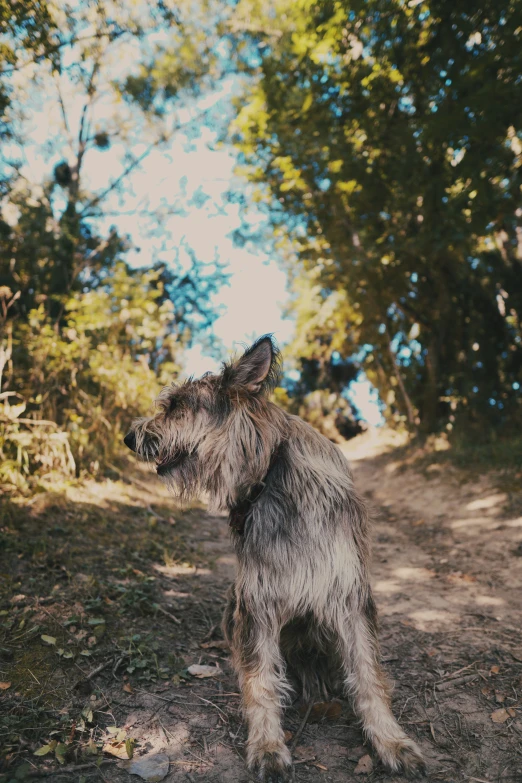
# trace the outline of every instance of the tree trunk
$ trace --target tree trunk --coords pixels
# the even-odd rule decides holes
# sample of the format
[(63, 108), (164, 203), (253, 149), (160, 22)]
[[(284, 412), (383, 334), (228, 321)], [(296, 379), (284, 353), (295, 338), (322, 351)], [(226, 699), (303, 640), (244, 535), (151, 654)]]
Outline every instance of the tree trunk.
[(437, 343), (436, 339), (432, 339), (427, 349), (425, 357), (426, 375), (424, 383), (424, 390), (421, 423), (421, 430), (425, 433), (432, 433), (436, 428), (437, 420), (438, 398), (438, 366)]
[(416, 427), (416, 419), (413, 405), (406, 389), (399, 366), (396, 360), (395, 354), (392, 347), (389, 331), (387, 327), (386, 333), (389, 356), (393, 367), (395, 376), (405, 404), (408, 423), (410, 430), (415, 431)]

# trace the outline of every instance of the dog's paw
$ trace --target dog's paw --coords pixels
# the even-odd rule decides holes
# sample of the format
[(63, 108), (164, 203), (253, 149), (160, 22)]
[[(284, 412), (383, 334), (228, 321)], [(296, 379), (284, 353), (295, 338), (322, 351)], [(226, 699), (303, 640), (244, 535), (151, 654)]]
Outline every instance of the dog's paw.
[(249, 766), (253, 774), (256, 783), (290, 783), (294, 779), (290, 753), (284, 745), (280, 750), (274, 750), (270, 752), (262, 752), (256, 753), (254, 758)]
[(405, 736), (404, 738), (385, 745), (381, 744), (376, 748), (383, 763), (393, 772), (402, 773), (411, 778), (416, 777), (422, 777), (426, 770), (425, 763), (420, 750), (414, 741)]
[(393, 757), (387, 765), (393, 771), (400, 772), (411, 778), (424, 776), (426, 769), (425, 763), (420, 750), (413, 741), (409, 740), (407, 743), (401, 742), (394, 748)]

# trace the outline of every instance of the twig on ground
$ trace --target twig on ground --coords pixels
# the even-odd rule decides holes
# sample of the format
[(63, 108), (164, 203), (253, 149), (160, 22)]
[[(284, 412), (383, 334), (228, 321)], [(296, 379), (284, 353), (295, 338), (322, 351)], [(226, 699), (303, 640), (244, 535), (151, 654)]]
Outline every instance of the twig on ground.
[(114, 659), (112, 656), (111, 658), (106, 661), (95, 669), (84, 678), (89, 681), (102, 671), (107, 668), (111, 665)]
[(290, 746), (290, 752), (293, 753), (297, 745), (299, 739), (305, 727), (311, 713), (313, 707), (313, 703), (311, 701), (308, 705), (306, 712), (300, 725), (298, 728)]
[(112, 673), (113, 677), (116, 677), (116, 673), (119, 667), (124, 660), (126, 656), (127, 655), (122, 655), (116, 662), (112, 670)]
[(50, 770), (36, 770), (26, 773), (25, 777), (33, 779), (38, 778), (53, 777), (51, 776), (66, 774), (72, 774), (83, 771), (97, 769), (102, 765), (113, 765), (117, 762), (113, 760), (107, 759), (103, 759), (98, 763), (91, 763), (67, 766), (68, 767), (57, 768)]
[[(176, 699), (171, 699), (155, 693), (154, 692), (143, 690), (145, 689), (134, 688), (133, 690), (138, 693), (142, 693), (157, 698), (166, 702), (172, 703), (176, 703)], [(191, 704), (184, 701), (181, 701), (180, 704)], [(178, 698), (184, 698), (179, 696), (178, 696)], [(195, 705), (198, 706), (200, 705)]]
[[(207, 761), (193, 753), (190, 749), (186, 748), (185, 749), (186, 753), (187, 752), (201, 763), (208, 766), (214, 766), (213, 762), (209, 761)], [(189, 762), (192, 763), (194, 762)]]
[(441, 682), (435, 685), (435, 689), (440, 692), (452, 689), (471, 682), (479, 678), (479, 673), (468, 675)]
[(200, 696), (196, 694), (194, 694), (197, 698), (206, 703), (214, 707), (220, 714), (224, 718), (225, 722), (229, 722), (226, 715), (215, 703)]
[(200, 643), (202, 643), (210, 640), (212, 637), (215, 631), (219, 628), (219, 624), (214, 624), (204, 636), (200, 641)]
[(450, 679), (454, 679), (455, 677), (473, 666), (478, 663), (480, 662), (477, 660), (468, 665), (457, 670), (457, 671), (446, 674), (439, 682)]
[(181, 625), (181, 621), (176, 617), (165, 609), (160, 605), (156, 603), (153, 606), (154, 610), (158, 610), (168, 617), (174, 622), (179, 625)]

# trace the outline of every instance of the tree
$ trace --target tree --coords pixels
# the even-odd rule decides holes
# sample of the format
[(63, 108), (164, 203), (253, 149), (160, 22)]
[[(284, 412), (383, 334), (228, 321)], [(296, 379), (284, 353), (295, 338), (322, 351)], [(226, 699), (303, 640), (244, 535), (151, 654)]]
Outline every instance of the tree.
[[(9, 172), (9, 207), (17, 213), (21, 203), (29, 203), (33, 210), (24, 210), (22, 217), (32, 225), (20, 226), (26, 260), (18, 261), (15, 246), (7, 269), (4, 262), (2, 282), (12, 287), (15, 283), (22, 287), (18, 308), (27, 311), (34, 303), (34, 295), (47, 297), (49, 311), (56, 317), (61, 311), (60, 297), (85, 284), (85, 279), (104, 266), (106, 256), (115, 250), (112, 245), (122, 241), (112, 231), (108, 237), (100, 237), (97, 226), (111, 195), (123, 192), (130, 175), (153, 149), (163, 146), (182, 128), (190, 130), (194, 117), (180, 117), (205, 82), (205, 72), (210, 70), (208, 51), (210, 39), (204, 40), (193, 16), (184, 22), (165, 4), (131, 6), (108, 0), (85, 3), (69, 14), (65, 4), (53, 5), (51, 21), (59, 31), (46, 59), (39, 63), (22, 49), (15, 67), (22, 74), (16, 91), (12, 91), (9, 112), (10, 130), (16, 144), (5, 167)], [(50, 161), (57, 160), (45, 182), (28, 183), (21, 173), (26, 150), (36, 146)], [(101, 157), (110, 155), (114, 173), (93, 190), (90, 186), (92, 166), (103, 167)], [(31, 138), (33, 117), (45, 113), (52, 134), (45, 140), (43, 150), (41, 137)], [(154, 34), (167, 31), (168, 43), (160, 46), (154, 43)], [(4, 222), (0, 228), (5, 237), (10, 233)], [(166, 62), (164, 52), (166, 45), (171, 56)], [(120, 62), (128, 63), (123, 71)], [(161, 65), (154, 70), (156, 59)]]
[[(150, 258), (148, 269), (132, 270), (125, 261), (130, 241), (108, 224), (108, 212), (114, 208), (114, 197), (123, 198), (130, 186), (130, 176), (152, 150), (164, 147), (180, 129), (192, 134), (203, 112), (198, 109), (197, 99), (212, 82), (212, 38), (191, 4), (130, 4), (110, 0), (80, 4), (72, 13), (65, 2), (34, 8), (32, 28), (23, 15), (11, 24), (13, 45), (0, 77), (7, 96), (5, 119), (9, 142), (2, 166), (5, 187), (0, 224), (0, 283), (2, 362), (3, 439), (0, 448), (12, 477), (28, 475), (36, 465), (93, 471), (108, 461), (131, 417), (146, 413), (162, 382), (179, 371), (179, 354), (195, 334), (204, 334), (216, 315), (209, 298), (224, 279), (219, 259), (199, 259), (187, 248), (190, 264), (165, 263)], [(36, 181), (29, 181), (26, 159), (45, 160), (44, 174)], [(53, 449), (38, 435), (48, 425), (66, 450)], [(49, 128), (45, 139), (37, 125)]]
[(347, 296), (350, 308), (343, 331), (357, 334), (360, 347), (367, 346), (363, 365), (385, 399), (392, 400), (405, 422), (428, 431), (462, 420), (482, 425), (506, 422), (520, 415), (522, 272), (520, 191), (522, 157), (521, 4), (517, 2), (453, 3), (448, 0), (408, 3), (396, 0), (314, 2), (292, 3), (281, 0), (269, 15), (260, 6), (245, 0), (237, 8), (238, 25), (255, 11), (260, 22), (255, 32), (243, 32), (240, 50), (251, 75), (232, 130), (253, 182), (267, 183), (271, 217), (276, 231), (290, 233), (298, 250), (299, 267), (317, 272), (325, 301), (335, 291)]

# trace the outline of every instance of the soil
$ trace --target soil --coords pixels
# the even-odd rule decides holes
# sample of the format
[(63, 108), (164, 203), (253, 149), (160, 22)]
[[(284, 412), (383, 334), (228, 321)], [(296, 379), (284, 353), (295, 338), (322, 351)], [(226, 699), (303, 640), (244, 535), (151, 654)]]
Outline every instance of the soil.
[[(99, 781), (140, 781), (129, 773), (129, 760), (164, 759), (167, 783), (248, 782), (243, 756), (245, 737), (237, 685), (218, 627), (226, 593), (235, 569), (226, 518), (209, 516), (202, 505), (181, 510), (154, 476), (132, 465), (99, 482), (48, 486), (32, 498), (5, 498), (0, 505), (0, 754), (4, 781), (43, 778), (61, 783)], [(520, 636), (522, 613), (522, 475), (512, 472), (477, 475), (400, 446), (396, 437), (381, 431), (361, 435), (341, 447), (351, 461), (358, 487), (369, 500), (374, 516), (373, 583), (380, 613), (383, 663), (394, 683), (394, 711), (407, 732), (419, 742), (427, 758), (427, 781), (522, 782), (522, 647)], [(295, 743), (295, 736), (303, 722), (303, 704), (286, 708), (284, 723), (289, 743), (293, 742), (296, 782), (401, 781), (384, 770), (366, 744), (348, 703), (341, 701), (315, 706)], [(196, 663), (217, 668), (200, 680), (188, 671)]]

